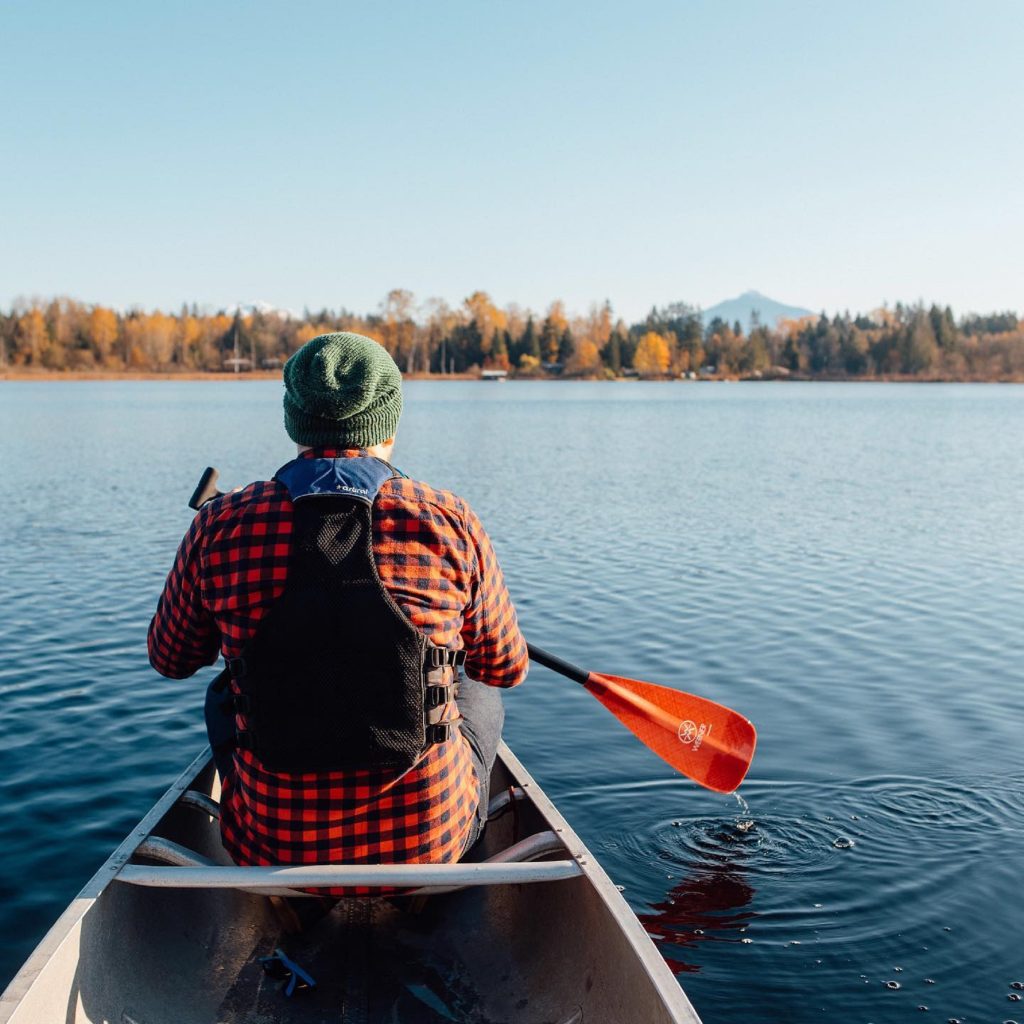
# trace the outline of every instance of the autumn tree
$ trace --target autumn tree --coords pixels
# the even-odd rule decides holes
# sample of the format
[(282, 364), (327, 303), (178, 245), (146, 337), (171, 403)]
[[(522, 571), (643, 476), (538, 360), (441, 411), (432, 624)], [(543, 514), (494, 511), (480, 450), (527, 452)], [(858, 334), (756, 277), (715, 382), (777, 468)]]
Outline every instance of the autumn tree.
[(594, 341), (588, 338), (583, 340), (576, 346), (575, 350), (567, 362), (566, 369), (569, 375), (584, 377), (592, 377), (600, 374), (602, 367), (600, 352), (597, 345)]
[(667, 373), (670, 360), (670, 351), (668, 341), (663, 335), (650, 331), (643, 335), (639, 342), (633, 358), (633, 365), (641, 376), (661, 376)]
[(49, 342), (49, 338), (45, 319), (42, 312), (39, 308), (33, 307), (20, 317), (17, 324), (16, 338), (18, 347), (17, 362), (34, 366), (40, 364), (42, 354)]
[(87, 329), (87, 336), (97, 360), (101, 365), (109, 365), (118, 337), (119, 328), (117, 314), (112, 310), (99, 306), (94, 306), (89, 315)]
[(413, 293), (405, 289), (392, 289), (381, 303), (381, 320), (378, 331), (381, 344), (400, 365), (405, 364), (406, 372), (412, 372), (417, 354), (418, 333), (414, 319), (415, 303)]
[(424, 323), (424, 343), (426, 351), (426, 369), (447, 373), (450, 366), (450, 354), (448, 350), (448, 340), (459, 319), (459, 314), (450, 308), (445, 300), (436, 297), (426, 300), (421, 309), (421, 318)]

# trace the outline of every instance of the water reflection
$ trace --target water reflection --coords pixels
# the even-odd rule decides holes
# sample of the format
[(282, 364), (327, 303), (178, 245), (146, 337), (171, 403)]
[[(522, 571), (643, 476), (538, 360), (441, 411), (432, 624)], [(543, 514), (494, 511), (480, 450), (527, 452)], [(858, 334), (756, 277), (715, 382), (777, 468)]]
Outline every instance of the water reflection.
[(753, 903), (754, 891), (737, 868), (723, 862), (702, 867), (672, 888), (663, 901), (651, 905), (649, 912), (637, 914), (648, 933), (657, 942), (665, 960), (676, 974), (700, 972), (700, 964), (681, 959), (668, 949), (668, 945), (684, 950), (692, 949), (704, 942), (737, 941), (757, 914), (752, 910), (741, 910)]

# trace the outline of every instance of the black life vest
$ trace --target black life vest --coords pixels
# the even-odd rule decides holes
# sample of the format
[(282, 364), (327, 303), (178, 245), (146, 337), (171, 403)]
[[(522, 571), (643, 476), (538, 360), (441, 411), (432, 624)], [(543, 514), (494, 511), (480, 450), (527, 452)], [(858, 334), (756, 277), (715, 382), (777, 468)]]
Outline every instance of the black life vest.
[(264, 617), (240, 656), (227, 664), (235, 686), (234, 707), (246, 726), (236, 731), (237, 746), (251, 750), (269, 770), (292, 773), (372, 767), (408, 770), (429, 746), (449, 740), (453, 723), (444, 720), (446, 708), (454, 699), (453, 670), (464, 661), (464, 652), (433, 645), (408, 619), (385, 588), (374, 561), (372, 545), (372, 506), (382, 483), (400, 474), (389, 464), (373, 457), (298, 458), (280, 469), (273, 478), (287, 488), (293, 503), (293, 532), (284, 592)]

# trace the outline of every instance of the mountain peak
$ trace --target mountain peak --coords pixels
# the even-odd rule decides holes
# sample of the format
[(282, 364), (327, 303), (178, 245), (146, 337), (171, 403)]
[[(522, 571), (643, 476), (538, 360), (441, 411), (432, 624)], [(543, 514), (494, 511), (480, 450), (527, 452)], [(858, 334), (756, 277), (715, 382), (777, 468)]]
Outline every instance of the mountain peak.
[(725, 300), (703, 311), (703, 319), (705, 326), (717, 317), (729, 323), (739, 321), (747, 333), (752, 329), (755, 315), (762, 325), (772, 328), (776, 327), (780, 319), (795, 319), (814, 314), (811, 310), (779, 302), (754, 289), (749, 289), (735, 298)]

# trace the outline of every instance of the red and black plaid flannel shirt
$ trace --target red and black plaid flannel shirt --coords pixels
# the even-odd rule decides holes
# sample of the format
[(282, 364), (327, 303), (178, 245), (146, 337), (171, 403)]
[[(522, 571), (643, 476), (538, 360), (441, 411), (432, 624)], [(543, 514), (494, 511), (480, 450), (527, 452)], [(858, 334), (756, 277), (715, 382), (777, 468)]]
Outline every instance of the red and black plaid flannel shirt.
[[(376, 769), (290, 774), (267, 771), (250, 751), (236, 751), (234, 776), (223, 783), (221, 829), (225, 847), (240, 865), (456, 861), (462, 852), (477, 805), (477, 785), (466, 739), (455, 729), (449, 741), (432, 747), (407, 774)], [(409, 619), (436, 645), (467, 649), (466, 672), (474, 680), (500, 687), (513, 687), (527, 675), (528, 655), (492, 544), (475, 514), (461, 498), (405, 478), (396, 478), (384, 483), (373, 507), (373, 549), (381, 580)], [(148, 633), (150, 664), (165, 677), (184, 678), (218, 658), (238, 657), (265, 613), (284, 591), (290, 547), (292, 504), (285, 487), (263, 480), (208, 504), (197, 514), (181, 544)], [(364, 452), (318, 449), (304, 453), (306, 457), (354, 456)]]

